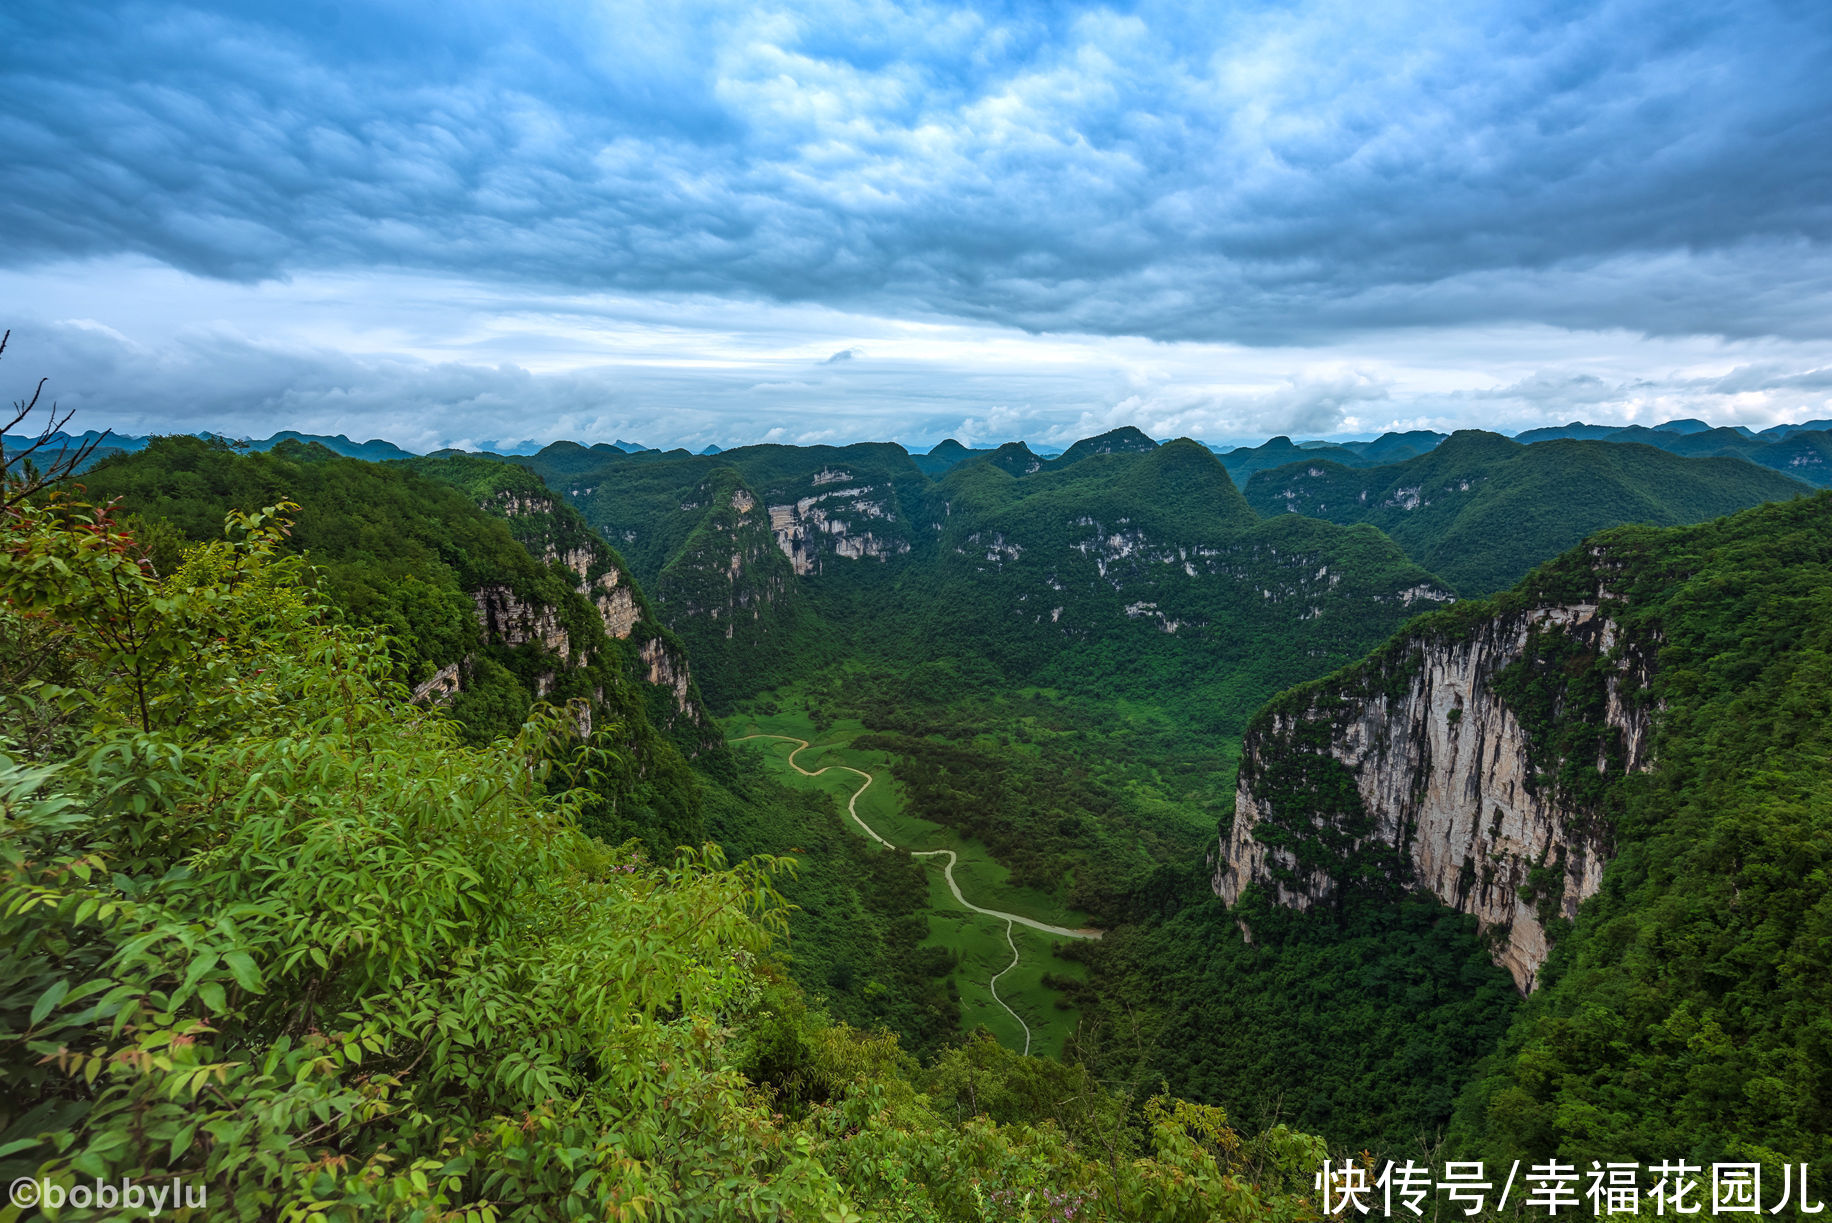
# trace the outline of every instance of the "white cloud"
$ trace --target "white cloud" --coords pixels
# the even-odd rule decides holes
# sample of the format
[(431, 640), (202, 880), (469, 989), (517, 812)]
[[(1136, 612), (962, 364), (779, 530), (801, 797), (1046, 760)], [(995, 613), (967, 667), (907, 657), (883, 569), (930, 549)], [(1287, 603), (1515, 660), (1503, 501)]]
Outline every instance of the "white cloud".
[(264, 436), (285, 428), (383, 438), (417, 450), (470, 441), (631, 440), (699, 449), (709, 442), (898, 440), (924, 448), (946, 435), (976, 445), (1020, 438), (1057, 445), (1128, 423), (1155, 437), (1187, 435), (1214, 442), (1375, 433), (1391, 428), (1525, 428), (1574, 420), (1654, 423), (1679, 415), (1755, 425), (1832, 416), (1832, 342), (1652, 338), (1527, 326), (1393, 332), (1301, 347), (1271, 348), (1064, 333), (1040, 335), (984, 324), (886, 318), (816, 306), (771, 305), (714, 298), (510, 293), (480, 282), (399, 274), (301, 275), (288, 282), (245, 285), (193, 277), (151, 264), (115, 260), (0, 273), (0, 297), (33, 306), (17, 319), (3, 372), (16, 384), (48, 374), (50, 393), (79, 412), (77, 425), (136, 433), (208, 430)]

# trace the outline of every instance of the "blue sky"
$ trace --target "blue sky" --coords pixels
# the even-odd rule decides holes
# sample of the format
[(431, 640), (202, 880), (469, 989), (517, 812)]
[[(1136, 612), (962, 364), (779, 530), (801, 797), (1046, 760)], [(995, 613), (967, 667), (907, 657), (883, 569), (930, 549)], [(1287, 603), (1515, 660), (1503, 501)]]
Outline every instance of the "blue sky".
[(1373, 433), (1394, 426), (1524, 428), (1568, 419), (1772, 423), (1832, 415), (1832, 4), (1805, 2), (1053, 4), (338, 3), (94, 5), (16, 2), (0, 11), (0, 235), (9, 385), (43, 375), (88, 426), (264, 434), (283, 427), (387, 437), (410, 446), (624, 436), (652, 443), (1033, 438), (1057, 443), (1119, 424), (1219, 441)]

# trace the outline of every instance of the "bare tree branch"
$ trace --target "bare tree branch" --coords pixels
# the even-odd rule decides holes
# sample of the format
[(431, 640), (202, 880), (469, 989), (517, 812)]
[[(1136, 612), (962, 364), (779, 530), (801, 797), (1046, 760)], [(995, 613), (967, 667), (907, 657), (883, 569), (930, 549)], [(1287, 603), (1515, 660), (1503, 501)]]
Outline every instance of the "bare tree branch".
[[(54, 400), (47, 409), (44, 422), (35, 439), (15, 451), (8, 446), (8, 435), (36, 411), (47, 379), (41, 377), (29, 399), (14, 401), (12, 418), (0, 431), (0, 512), (8, 509), (45, 488), (65, 480), (80, 471), (111, 430), (82, 441), (76, 442), (64, 432), (75, 411), (66, 411), (60, 419)], [(4, 353), (11, 329), (0, 335), (0, 357)], [(48, 465), (40, 466), (40, 459), (49, 459)]]

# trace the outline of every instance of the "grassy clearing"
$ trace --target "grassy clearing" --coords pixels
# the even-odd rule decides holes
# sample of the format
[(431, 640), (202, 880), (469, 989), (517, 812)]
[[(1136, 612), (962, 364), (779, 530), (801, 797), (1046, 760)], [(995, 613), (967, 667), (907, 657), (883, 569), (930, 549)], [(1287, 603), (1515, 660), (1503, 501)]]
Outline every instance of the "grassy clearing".
[[(1089, 918), (1048, 893), (1011, 884), (1008, 871), (992, 859), (986, 847), (944, 826), (908, 815), (883, 752), (852, 750), (850, 742), (865, 731), (859, 722), (841, 719), (819, 725), (793, 702), (784, 699), (774, 713), (742, 712), (726, 721), (727, 738), (738, 740), (750, 735), (776, 735), (807, 740), (810, 745), (789, 761), (797, 746), (782, 739), (753, 739), (735, 746), (758, 751), (773, 774), (791, 786), (814, 788), (831, 795), (842, 812), (863, 781), (851, 768), (871, 772), (874, 781), (857, 797), (858, 816), (896, 846), (915, 851), (950, 849), (956, 853), (955, 880), (972, 903), (1059, 925), (1082, 927)], [(1006, 921), (961, 908), (946, 885), (942, 857), (923, 859), (930, 881), (929, 945), (945, 946), (960, 958), (954, 977), (962, 1002), (962, 1022), (967, 1027), (985, 1026), (1006, 1047), (1023, 1050), (1025, 1033), (993, 996), (989, 983), (1000, 972), (999, 995), (1029, 1025), (1032, 1054), (1056, 1056), (1077, 1019), (1076, 1011), (1059, 1006), (1064, 996), (1041, 983), (1044, 973), (1081, 978), (1085, 971), (1080, 964), (1053, 958), (1051, 937), (1015, 924), (1012, 933), (1020, 963), (1009, 971), (1013, 944), (1006, 941)], [(835, 765), (814, 778), (796, 771), (795, 764), (811, 772)], [(856, 836), (867, 836), (851, 819), (845, 824)]]

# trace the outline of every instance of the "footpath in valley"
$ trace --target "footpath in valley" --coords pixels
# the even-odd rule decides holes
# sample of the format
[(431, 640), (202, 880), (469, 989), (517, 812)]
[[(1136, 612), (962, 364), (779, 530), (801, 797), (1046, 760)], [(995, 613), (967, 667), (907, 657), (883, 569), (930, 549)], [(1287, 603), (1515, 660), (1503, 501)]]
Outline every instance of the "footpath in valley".
[[(1046, 923), (1017, 914), (975, 905), (964, 896), (953, 874), (958, 859), (954, 851), (949, 849), (910, 851), (912, 857), (943, 857), (945, 881), (955, 901), (972, 912), (1005, 921), (1007, 942), (1012, 952), (1012, 962), (991, 978), (989, 985), (993, 998), (1018, 1024), (1024, 1035), (1024, 1054), (1030, 1053), (1031, 1028), (998, 993), (997, 981), (1019, 964), (1020, 955), (1012, 933), (1012, 925), (1019, 924), (1046, 934), (1075, 939), (1099, 939), (1101, 931), (1094, 929), (1075, 929)], [(803, 768), (794, 757), (811, 746), (809, 741), (795, 736), (755, 733), (734, 738), (732, 743), (762, 738), (797, 744), (787, 759), (790, 766), (802, 776), (814, 778), (833, 770), (853, 773), (863, 780), (848, 800), (847, 813), (869, 837), (887, 848), (901, 849), (868, 824), (857, 812), (857, 801), (875, 781), (873, 773), (848, 765), (829, 765), (813, 770)]]

